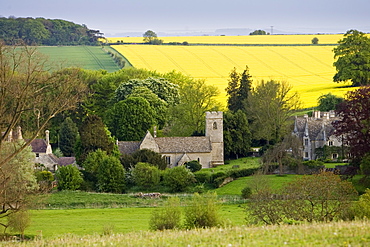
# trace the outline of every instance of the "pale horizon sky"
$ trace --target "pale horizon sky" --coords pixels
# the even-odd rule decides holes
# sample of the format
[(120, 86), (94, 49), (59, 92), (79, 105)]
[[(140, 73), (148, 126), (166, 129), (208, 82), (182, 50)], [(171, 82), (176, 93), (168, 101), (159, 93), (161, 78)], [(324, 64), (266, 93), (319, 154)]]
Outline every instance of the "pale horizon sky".
[(217, 29), (262, 29), (270, 32), (272, 26), (275, 33), (344, 33), (348, 30), (355, 29), (364, 32), (370, 33), (370, 0), (354, 0), (350, 1), (338, 0), (256, 0), (252, 1), (244, 0), (213, 1), (209, 0), (189, 0), (185, 1), (163, 0), (107, 0), (103, 1), (91, 0), (39, 0), (35, 1), (29, 0), (0, 0), (0, 17), (7, 17), (11, 16), (20, 17), (43, 17), (49, 19), (62, 19), (79, 24), (86, 24), (88, 28), (99, 30), (109, 37), (122, 33), (134, 32), (143, 33), (149, 29), (159, 33), (213, 32)]

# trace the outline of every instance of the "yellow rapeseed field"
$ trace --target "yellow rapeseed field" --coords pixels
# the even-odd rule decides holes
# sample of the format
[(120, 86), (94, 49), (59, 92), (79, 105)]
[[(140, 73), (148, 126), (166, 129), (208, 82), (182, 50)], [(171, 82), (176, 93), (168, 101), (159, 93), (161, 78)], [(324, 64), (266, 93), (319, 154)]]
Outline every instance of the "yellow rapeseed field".
[[(326, 46), (173, 46), (163, 45), (159, 46), (151, 45), (115, 45), (111, 46), (126, 57), (134, 67), (158, 71), (163, 73), (175, 70), (198, 79), (205, 79), (207, 83), (219, 87), (220, 93), (219, 100), (225, 104), (226, 100), (225, 88), (227, 87), (229, 74), (234, 67), (241, 73), (247, 65), (255, 83), (261, 80), (275, 79), (281, 81), (287, 81), (300, 95), (304, 108), (316, 106), (318, 97), (329, 92), (342, 97), (348, 90), (343, 83), (334, 83), (332, 79), (335, 73), (333, 53), (334, 45)], [(273, 35), (269, 36), (256, 36), (256, 43), (262, 43), (263, 39), (271, 38), (270, 43), (278, 43), (279, 39), (286, 38), (283, 42), (292, 44), (302, 42), (303, 36), (310, 41), (314, 35)], [(178, 37), (184, 40), (207, 38), (216, 42), (218, 38), (228, 38), (225, 43), (237, 42), (237, 37), (207, 37)], [(319, 41), (324, 39), (329, 43), (337, 43), (333, 41), (343, 38), (338, 35), (318, 35)], [(244, 36), (240, 38), (248, 38), (252, 36)]]
[[(312, 39), (316, 36), (319, 40), (319, 44), (335, 44), (344, 36), (341, 34), (334, 34), (316, 35), (311, 34), (307, 35), (258, 35), (236, 36), (190, 36), (158, 37), (166, 43), (173, 42), (179, 42), (181, 43), (185, 41), (189, 43), (195, 43), (218, 44), (311, 44)], [(119, 42), (123, 41), (125, 43), (143, 43), (143, 37), (120, 37), (116, 38), (107, 38), (108, 42), (113, 43), (119, 41)]]

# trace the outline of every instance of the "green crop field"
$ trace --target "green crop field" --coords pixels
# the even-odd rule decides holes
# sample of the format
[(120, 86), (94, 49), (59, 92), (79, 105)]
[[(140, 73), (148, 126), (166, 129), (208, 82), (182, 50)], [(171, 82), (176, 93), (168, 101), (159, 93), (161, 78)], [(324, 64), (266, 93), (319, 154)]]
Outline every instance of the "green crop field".
[(46, 47), (38, 47), (39, 52), (48, 56), (51, 64), (57, 67), (69, 67), (74, 66), (79, 67), (90, 70), (106, 70), (109, 72), (115, 72), (121, 68), (116, 64), (112, 58), (107, 52), (103, 51), (101, 47), (97, 46), (48, 46)]

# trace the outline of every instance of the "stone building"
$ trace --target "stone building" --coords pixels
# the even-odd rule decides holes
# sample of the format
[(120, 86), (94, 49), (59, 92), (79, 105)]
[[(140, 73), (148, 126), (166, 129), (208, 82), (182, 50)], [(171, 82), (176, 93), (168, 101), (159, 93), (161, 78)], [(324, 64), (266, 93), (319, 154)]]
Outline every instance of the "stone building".
[(206, 123), (205, 136), (183, 137), (157, 137), (155, 132), (154, 136), (148, 131), (142, 141), (118, 141), (118, 148), (122, 154), (131, 154), (137, 150), (144, 149), (148, 149), (158, 153), (165, 157), (169, 167), (179, 166), (189, 161), (196, 160), (201, 164), (203, 168), (208, 168), (224, 164), (224, 153), (223, 130), (223, 112), (206, 112)]
[(301, 140), (302, 148), (302, 158), (305, 160), (315, 160), (319, 158), (330, 159), (335, 160), (344, 155), (345, 151), (345, 147), (340, 139), (334, 135), (335, 128), (332, 126), (332, 122), (338, 120), (338, 117), (336, 117), (334, 111), (326, 112), (314, 111), (312, 117), (308, 117), (308, 114), (303, 117), (297, 117), (295, 118), (293, 134), (297, 136)]

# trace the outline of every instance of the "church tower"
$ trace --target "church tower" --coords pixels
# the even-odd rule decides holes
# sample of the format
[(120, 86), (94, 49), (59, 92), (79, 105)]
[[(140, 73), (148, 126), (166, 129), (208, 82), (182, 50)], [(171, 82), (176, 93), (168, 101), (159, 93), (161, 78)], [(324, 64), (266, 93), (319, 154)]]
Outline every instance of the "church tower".
[(212, 153), (212, 158), (211, 162), (210, 167), (212, 167), (225, 164), (224, 163), (224, 153), (223, 130), (223, 112), (219, 111), (220, 112), (206, 112), (206, 126), (205, 135), (210, 138), (210, 140), (212, 148), (211, 155)]

